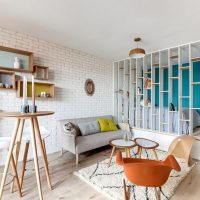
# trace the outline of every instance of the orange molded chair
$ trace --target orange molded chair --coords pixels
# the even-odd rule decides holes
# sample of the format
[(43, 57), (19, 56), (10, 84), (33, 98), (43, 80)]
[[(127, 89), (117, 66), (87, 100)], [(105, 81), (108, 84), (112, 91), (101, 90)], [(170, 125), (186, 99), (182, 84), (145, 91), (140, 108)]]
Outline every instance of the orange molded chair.
[[(135, 158), (122, 158), (122, 154), (121, 151), (118, 151), (116, 159), (117, 164), (118, 164), (124, 167), (124, 172), (127, 179), (127, 180), (136, 185), (140, 186), (149, 187), (153, 187), (155, 188), (156, 198), (160, 200), (160, 194), (157, 190), (156, 187), (160, 187), (165, 184), (168, 179), (169, 176), (172, 169), (177, 170), (175, 171), (180, 171), (181, 169), (178, 163), (174, 157), (174, 156), (170, 155), (167, 157), (165, 161), (160, 161), (143, 159)], [(128, 192), (126, 188), (126, 182), (124, 178), (124, 184), (125, 200), (128, 200), (129, 198)]]

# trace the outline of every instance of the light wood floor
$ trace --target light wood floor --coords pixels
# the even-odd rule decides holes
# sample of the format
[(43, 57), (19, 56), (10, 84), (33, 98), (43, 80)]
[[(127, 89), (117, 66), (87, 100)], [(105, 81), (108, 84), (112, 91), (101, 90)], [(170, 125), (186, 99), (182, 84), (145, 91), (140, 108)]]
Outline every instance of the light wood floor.
[[(43, 194), (45, 200), (107, 200), (107, 198), (98, 192), (90, 186), (81, 180), (77, 177), (73, 175), (73, 172), (81, 168), (86, 167), (90, 165), (105, 159), (109, 157), (110, 149), (106, 148), (95, 150), (80, 156), (81, 161), (78, 167), (76, 167), (75, 162), (75, 158), (72, 154), (68, 153), (64, 153), (61, 157), (59, 152), (48, 156), (51, 177), (53, 188), (52, 192), (48, 190), (47, 183), (45, 177), (45, 173), (43, 167), (41, 170), (41, 174)], [(200, 164), (198, 164), (181, 184), (175, 194), (171, 200), (200, 200)], [(38, 195), (37, 188), (34, 171), (33, 170), (29, 170), (26, 172), (23, 190), (23, 198), (18, 197), (17, 192), (11, 194), (7, 185), (3, 196), (3, 200), (10, 200), (8, 199), (17, 200), (38, 200)], [(28, 168), (30, 169), (33, 168), (33, 162), (29, 160), (28, 164)], [(42, 166), (42, 163), (39, 165)]]

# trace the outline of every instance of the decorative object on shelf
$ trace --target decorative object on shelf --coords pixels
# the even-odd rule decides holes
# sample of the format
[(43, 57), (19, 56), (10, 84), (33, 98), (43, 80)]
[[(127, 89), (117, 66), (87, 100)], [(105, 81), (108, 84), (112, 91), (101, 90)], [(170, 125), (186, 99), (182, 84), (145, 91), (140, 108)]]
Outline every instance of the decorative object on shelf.
[(135, 48), (131, 50), (130, 49), (129, 56), (129, 57), (134, 58), (143, 58), (145, 55), (145, 50), (141, 48), (138, 48), (138, 42), (142, 41), (141, 40), (141, 38), (135, 38), (134, 40), (137, 44), (137, 48)]
[(14, 90), (15, 88), (15, 78), (16, 80), (15, 74), (14, 72), (5, 70), (0, 70), (0, 89), (5, 89), (12, 90), (10, 89)]
[(5, 84), (5, 88), (8, 89), (12, 88), (13, 87), (9, 84)]
[(127, 98), (129, 98), (129, 94), (130, 94), (128, 90), (127, 92)]
[(31, 109), (32, 113), (38, 112), (37, 111), (37, 106), (35, 104), (35, 89), (34, 76), (32, 76), (32, 108)]
[(144, 107), (142, 106), (144, 106), (144, 99), (142, 97), (140, 101), (140, 106)]
[(95, 90), (95, 85), (92, 79), (87, 79), (85, 82), (85, 91), (88, 96), (92, 96), (94, 94)]
[(145, 106), (146, 106), (150, 107), (151, 106), (151, 102), (149, 97), (148, 97), (145, 102)]
[(146, 79), (145, 77), (145, 89), (147, 89), (151, 88), (151, 79), (147, 77)]
[(23, 96), (21, 109), (21, 113), (28, 113), (29, 111), (28, 101), (27, 94), (27, 79), (24, 75), (23, 80)]
[(17, 57), (15, 57), (14, 68), (19, 69), (20, 67), (20, 59)]
[(170, 111), (175, 111), (175, 107), (174, 107), (173, 103), (170, 103), (169, 106)]
[(129, 138), (128, 133), (124, 133), (124, 141), (129, 141)]
[(137, 87), (137, 94), (140, 95), (141, 93), (141, 88), (139, 87)]
[[(55, 85), (51, 83), (39, 82), (34, 81), (34, 89), (35, 97), (42, 98), (53, 98), (55, 94), (54, 94), (55, 89)], [(17, 97), (22, 97), (23, 95), (23, 82), (22, 80), (18, 80), (17, 83)], [(28, 81), (28, 87), (27, 96), (30, 98), (32, 98), (32, 82), (30, 81)]]
[(34, 68), (34, 75), (35, 79), (44, 80), (48, 80), (48, 78), (49, 68), (46, 66), (35, 65)]
[[(0, 69), (12, 71), (15, 71), (27, 73), (32, 73), (33, 71), (33, 53), (31, 52), (26, 51), (12, 48), (8, 47), (0, 46), (0, 56), (6, 59), (0, 59)], [(13, 62), (13, 58), (15, 58), (15, 62)]]

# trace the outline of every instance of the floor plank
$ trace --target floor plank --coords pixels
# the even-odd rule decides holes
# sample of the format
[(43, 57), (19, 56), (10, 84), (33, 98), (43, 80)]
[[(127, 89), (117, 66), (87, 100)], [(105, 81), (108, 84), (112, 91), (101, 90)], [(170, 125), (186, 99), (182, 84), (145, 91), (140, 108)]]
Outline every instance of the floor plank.
[[(63, 154), (61, 157), (59, 152), (48, 156), (51, 179), (53, 187), (53, 191), (49, 191), (45, 175), (44, 167), (40, 169), (41, 173), (42, 187), (43, 191), (44, 199), (53, 200), (107, 200), (107, 198), (103, 195), (98, 192), (89, 185), (84, 182), (77, 177), (73, 175), (73, 172), (84, 167), (86, 167), (103, 160), (109, 157), (111, 149), (107, 147), (104, 147), (87, 153), (80, 156), (81, 161), (78, 167), (75, 164), (75, 156), (68, 152)], [(188, 199), (193, 200), (198, 200), (200, 196), (200, 192), (199, 188), (200, 182), (200, 164), (197, 164), (194, 168), (190, 174), (181, 184), (175, 194), (172, 198), (172, 200), (184, 200)], [(33, 161), (29, 161), (27, 165), (29, 170), (26, 171), (23, 190), (23, 198), (18, 197), (16, 190), (12, 195), (10, 192), (10, 185), (6, 186), (4, 194), (2, 199), (23, 200), (38, 200), (38, 195), (36, 181), (34, 172), (33, 167)], [(42, 166), (42, 162), (40, 160), (40, 166)]]

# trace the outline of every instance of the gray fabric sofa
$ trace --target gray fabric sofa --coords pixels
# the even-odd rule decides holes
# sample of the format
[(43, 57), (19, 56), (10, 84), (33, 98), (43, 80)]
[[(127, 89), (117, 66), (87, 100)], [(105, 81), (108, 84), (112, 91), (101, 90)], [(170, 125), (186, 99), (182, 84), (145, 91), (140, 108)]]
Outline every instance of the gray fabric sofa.
[[(112, 140), (118, 138), (123, 138), (126, 131), (122, 130), (106, 132), (102, 132), (84, 136), (81, 135), (80, 130), (78, 126), (79, 123), (82, 123), (94, 121), (101, 117), (104, 118), (109, 118), (113, 119), (114, 118), (110, 115), (106, 116), (102, 116), (83, 118), (71, 119), (67, 119), (59, 120), (60, 124), (61, 138), (61, 145), (62, 149), (66, 150), (76, 155), (76, 164), (78, 164), (79, 160), (79, 154), (97, 148), (108, 145), (110, 140)], [(64, 131), (63, 127), (67, 122), (71, 122), (76, 128), (76, 134), (74, 135), (68, 134)]]

